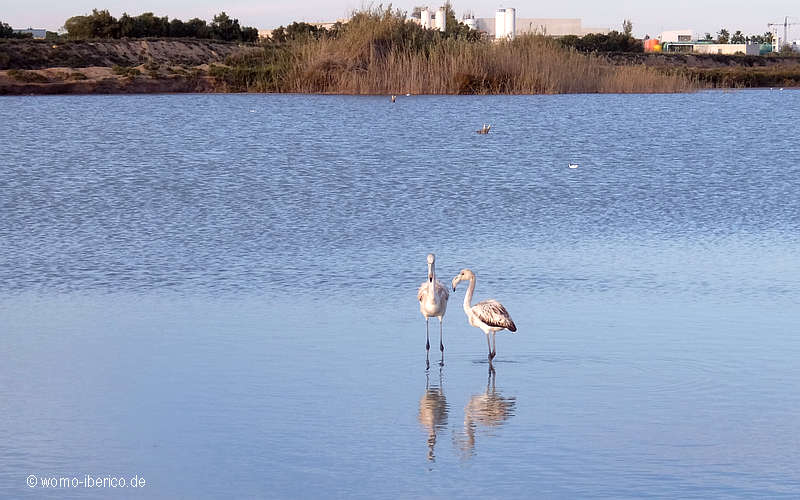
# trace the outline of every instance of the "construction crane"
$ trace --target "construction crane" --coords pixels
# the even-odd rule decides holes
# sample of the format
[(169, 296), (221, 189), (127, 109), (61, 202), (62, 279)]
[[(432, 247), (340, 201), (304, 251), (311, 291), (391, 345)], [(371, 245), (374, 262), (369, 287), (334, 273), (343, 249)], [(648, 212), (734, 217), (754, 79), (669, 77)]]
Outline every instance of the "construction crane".
[[(778, 52), (782, 46), (788, 44), (788, 27), (791, 26), (800, 24), (800, 23), (796, 22), (788, 22), (789, 17), (786, 16), (783, 23), (768, 23), (767, 25), (770, 31), (774, 33), (773, 52)], [(783, 25), (784, 31), (783, 35), (782, 44), (778, 36), (778, 28)]]

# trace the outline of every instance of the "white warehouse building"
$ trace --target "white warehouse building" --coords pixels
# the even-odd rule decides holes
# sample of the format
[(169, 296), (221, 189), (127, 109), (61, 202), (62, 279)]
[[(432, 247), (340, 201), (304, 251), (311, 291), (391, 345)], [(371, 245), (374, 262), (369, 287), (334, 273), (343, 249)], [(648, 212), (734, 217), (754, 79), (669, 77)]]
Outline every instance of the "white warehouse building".
[(441, 7), (432, 14), (431, 8), (426, 7), (419, 10), (419, 18), (414, 15), (411, 16), (412, 21), (416, 22), (426, 29), (437, 29), (442, 32), (446, 30), (446, 16), (444, 7)]
[[(562, 36), (571, 35), (582, 36), (592, 33), (608, 34), (611, 30), (607, 28), (584, 27), (580, 18), (517, 18), (516, 8), (500, 8), (495, 13), (495, 18), (477, 18), (470, 15), (464, 18), (463, 23), (470, 28), (486, 33), (489, 37), (497, 40), (506, 39), (514, 39), (517, 35), (528, 34), (539, 34), (553, 36)], [(428, 7), (416, 8), (411, 16), (411, 20), (419, 24), (424, 28), (445, 31), (446, 27), (445, 7), (441, 7), (435, 11)]]
[[(592, 33), (609, 34), (610, 28), (583, 27), (580, 18), (517, 18), (515, 9), (506, 8), (497, 10), (495, 18), (475, 18), (476, 29), (487, 33), (487, 35), (496, 39), (510, 39), (523, 34), (539, 34), (553, 36), (562, 36), (571, 35), (582, 36)], [(500, 22), (501, 14), (504, 22)]]

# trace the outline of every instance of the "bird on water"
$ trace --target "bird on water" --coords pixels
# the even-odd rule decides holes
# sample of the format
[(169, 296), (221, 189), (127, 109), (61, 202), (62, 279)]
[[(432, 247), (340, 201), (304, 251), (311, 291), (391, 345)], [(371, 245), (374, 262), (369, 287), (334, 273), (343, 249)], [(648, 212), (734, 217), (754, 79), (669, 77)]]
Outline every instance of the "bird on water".
[[(440, 365), (443, 365), (443, 356), (444, 349), (442, 337), (442, 321), (446, 310), (449, 293), (447, 289), (441, 282), (436, 279), (435, 270), (435, 258), (434, 254), (427, 254), (428, 272), (428, 277), (426, 281), (421, 284), (418, 290), (418, 298), (420, 305), (420, 310), (426, 321), (426, 356), (430, 350), (429, 335), (429, 319), (432, 317), (438, 317), (440, 322), (440, 350), (442, 354)], [(429, 362), (426, 357), (426, 362), (429, 367)]]
[(494, 299), (483, 300), (473, 306), (471, 303), (476, 283), (475, 274), (469, 269), (463, 269), (452, 281), (452, 286), (454, 293), (458, 282), (469, 280), (469, 285), (464, 299), (463, 308), (471, 326), (479, 328), (486, 334), (489, 351), (488, 357), (490, 363), (496, 355), (496, 332), (505, 329), (515, 333), (517, 328), (505, 307)]
[(476, 131), (479, 134), (488, 134), (491, 128), (491, 125), (484, 124), (482, 128)]

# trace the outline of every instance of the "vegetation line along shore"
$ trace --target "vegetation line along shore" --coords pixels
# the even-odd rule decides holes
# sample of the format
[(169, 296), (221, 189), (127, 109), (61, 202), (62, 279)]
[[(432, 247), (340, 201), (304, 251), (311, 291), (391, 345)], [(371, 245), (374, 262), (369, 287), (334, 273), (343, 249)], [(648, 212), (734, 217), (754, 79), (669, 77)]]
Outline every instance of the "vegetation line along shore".
[(331, 30), (317, 30), (307, 25), (281, 31), (263, 49), (228, 58), (225, 66), (213, 66), (210, 73), (232, 91), (361, 94), (525, 94), (560, 93), (686, 92), (701, 87), (697, 79), (682, 72), (645, 67), (613, 65), (600, 56), (580, 52), (546, 36), (528, 35), (501, 42), (488, 41), (461, 27), (449, 9), (446, 25), (455, 27), (443, 33), (425, 29), (407, 19), (403, 13), (389, 9), (365, 9), (355, 13), (347, 23), (334, 26)]
[(270, 38), (257, 41), (257, 30), (243, 26), (222, 12), (209, 23), (195, 18), (186, 22), (146, 13), (133, 17), (125, 14), (118, 20), (103, 10), (69, 18), (64, 25), (68, 32), (54, 40), (0, 40), (0, 93), (237, 92), (368, 94), (514, 94), (605, 93), (675, 93), (715, 87), (800, 86), (800, 61), (795, 57), (735, 56), (643, 53), (642, 42), (632, 37), (630, 21), (622, 32), (553, 38), (540, 34), (522, 35), (513, 40), (493, 41), (457, 21), (448, 2), (445, 32), (424, 28), (409, 19), (403, 11), (378, 6), (356, 11), (349, 20), (325, 29), (301, 22), (273, 30)]

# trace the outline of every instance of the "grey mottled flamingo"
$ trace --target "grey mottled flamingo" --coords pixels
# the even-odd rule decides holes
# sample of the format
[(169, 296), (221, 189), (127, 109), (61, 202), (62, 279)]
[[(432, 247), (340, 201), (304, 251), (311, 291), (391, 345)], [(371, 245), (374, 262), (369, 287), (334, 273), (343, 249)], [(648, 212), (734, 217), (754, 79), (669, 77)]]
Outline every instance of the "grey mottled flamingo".
[[(464, 300), (463, 307), (469, 321), (470, 325), (481, 329), (486, 335), (489, 346), (489, 359), (490, 363), (496, 355), (496, 332), (505, 329), (516, 333), (516, 326), (505, 307), (497, 301), (492, 299), (485, 300), (474, 305), (471, 304), (476, 282), (475, 274), (469, 269), (463, 269), (452, 281), (453, 292), (459, 282), (469, 280), (469, 285)], [(489, 337), (491, 333), (491, 342)]]

